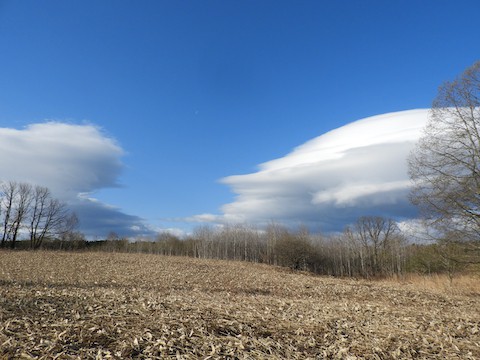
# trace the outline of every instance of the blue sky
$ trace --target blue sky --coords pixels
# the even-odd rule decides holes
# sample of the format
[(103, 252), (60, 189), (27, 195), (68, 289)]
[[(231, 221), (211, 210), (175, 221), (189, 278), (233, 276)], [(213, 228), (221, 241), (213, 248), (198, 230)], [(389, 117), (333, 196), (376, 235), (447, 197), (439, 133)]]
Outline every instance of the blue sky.
[[(46, 184), (89, 202), (76, 205), (87, 233), (101, 236), (109, 229), (130, 235), (127, 228), (146, 233), (148, 229), (178, 228), (188, 232), (203, 213), (205, 219), (221, 223), (225, 205), (235, 203), (245, 190), (244, 179), (231, 183), (231, 175), (256, 174), (259, 165), (283, 157), (311, 139), (360, 119), (381, 114), (429, 107), (438, 87), (443, 81), (452, 79), (479, 58), (479, 5), (477, 1), (267, 1), (0, 1), (0, 129), (4, 130), (4, 144), (12, 135), (13, 128), (30, 139), (63, 124), (72, 125), (61, 132), (65, 139), (99, 139), (92, 147), (69, 149), (75, 159), (63, 158), (91, 175), (87, 180), (75, 174), (76, 186), (55, 182), (60, 176), (53, 171), (41, 178)], [(298, 224), (305, 222), (315, 227), (316, 212), (271, 215), (271, 219)], [(52, 141), (25, 147), (33, 157), (21, 157), (26, 170), (17, 174), (17, 178), (39, 181), (28, 165), (38, 151), (36, 146), (49, 147)], [(351, 207), (341, 208), (342, 218), (319, 222), (318, 228), (336, 230), (358, 213)], [(405, 204), (405, 211), (390, 214), (401, 219), (415, 216), (413, 210)], [(319, 188), (306, 191), (313, 205), (318, 198)], [(13, 172), (4, 166), (0, 170), (0, 178), (7, 179)], [(366, 206), (363, 212), (387, 211), (385, 204), (370, 211)], [(8, 153), (9, 159), (18, 157), (22, 147)], [(71, 168), (59, 165), (64, 174)], [(43, 124), (44, 128), (32, 128), (32, 124)], [(47, 157), (45, 161), (60, 161), (55, 157)], [(397, 203), (392, 200), (389, 209), (394, 209)], [(330, 211), (324, 207), (318, 217)], [(59, 144), (55, 151), (66, 152)], [(94, 203), (98, 212), (89, 211)], [(256, 222), (252, 214), (246, 220)], [(104, 215), (103, 226), (97, 222)], [(74, 156), (81, 153), (81, 161)]]

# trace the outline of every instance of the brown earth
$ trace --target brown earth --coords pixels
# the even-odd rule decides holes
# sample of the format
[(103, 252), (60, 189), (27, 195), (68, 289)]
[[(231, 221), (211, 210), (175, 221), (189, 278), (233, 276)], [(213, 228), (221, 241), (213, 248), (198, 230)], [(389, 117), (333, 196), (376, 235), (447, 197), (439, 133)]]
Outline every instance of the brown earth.
[(473, 291), (440, 291), (415, 284), (327, 278), (292, 272), (279, 268), (255, 264), (136, 254), (28, 252), (0, 251), (0, 358), (84, 359), (89, 358), (190, 359), (325, 359), (480, 359), (480, 295)]

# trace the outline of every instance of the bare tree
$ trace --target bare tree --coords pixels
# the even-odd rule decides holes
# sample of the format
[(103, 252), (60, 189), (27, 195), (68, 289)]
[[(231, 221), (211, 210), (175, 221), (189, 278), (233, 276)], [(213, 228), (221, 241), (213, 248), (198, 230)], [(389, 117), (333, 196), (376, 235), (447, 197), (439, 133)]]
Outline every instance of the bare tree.
[(53, 197), (49, 189), (41, 186), (33, 186), (28, 183), (22, 183), (14, 181), (11, 181), (0, 184), (0, 205), (2, 217), (1, 218), (2, 223), (1, 228), (2, 234), (0, 246), (4, 247), (8, 241), (11, 247), (15, 248), (18, 239), (20, 235), (29, 236), (31, 249), (36, 249), (40, 247), (44, 239), (48, 237), (61, 236), (63, 232), (73, 231), (78, 222), (77, 217), (69, 211), (66, 205)]
[(50, 198), (50, 193), (47, 187), (36, 186), (33, 193), (32, 206), (29, 229), (30, 231), (30, 240), (32, 248), (36, 248), (38, 243), (44, 238), (41, 236), (42, 230), (40, 230), (42, 220), (45, 216), (47, 211), (48, 201)]
[(63, 250), (76, 250), (81, 249), (85, 247), (87, 241), (84, 234), (78, 231), (70, 230), (63, 232), (60, 239), (60, 249)]
[(36, 186), (33, 190), (31, 203), (29, 227), (31, 249), (38, 249), (46, 237), (54, 235), (60, 235), (66, 231), (71, 231), (76, 225), (78, 221), (75, 215), (70, 213), (66, 205), (57, 199), (53, 198), (49, 189), (41, 186)]
[(10, 238), (11, 220), (14, 203), (18, 189), (18, 184), (13, 181), (2, 183), (0, 190), (0, 194), (2, 199), (0, 205), (3, 211), (2, 224), (2, 237), (0, 245), (2, 247), (4, 247), (6, 243)]
[(476, 243), (480, 242), (480, 62), (476, 62), (454, 81), (442, 85), (433, 104), (430, 118), (416, 147), (409, 157), (409, 173), (413, 183), (411, 199), (414, 204), (418, 205), (423, 218), (436, 229), (439, 236)]
[(30, 209), (30, 205), (32, 201), (32, 186), (27, 183), (18, 183), (18, 189), (16, 195), (16, 200), (14, 200), (13, 215), (12, 221), (10, 227), (8, 231), (11, 236), (11, 249), (15, 248), (16, 243), (20, 230), (22, 227)]
[(344, 233), (347, 240), (350, 244), (356, 244), (356, 251), (360, 264), (360, 271), (363, 276), (386, 274), (388, 272), (392, 272), (390, 269), (394, 268), (392, 255), (395, 257), (391, 250), (394, 246), (396, 241), (399, 237), (399, 228), (394, 220), (377, 216), (364, 216), (359, 218), (355, 224), (351, 227), (347, 227)]

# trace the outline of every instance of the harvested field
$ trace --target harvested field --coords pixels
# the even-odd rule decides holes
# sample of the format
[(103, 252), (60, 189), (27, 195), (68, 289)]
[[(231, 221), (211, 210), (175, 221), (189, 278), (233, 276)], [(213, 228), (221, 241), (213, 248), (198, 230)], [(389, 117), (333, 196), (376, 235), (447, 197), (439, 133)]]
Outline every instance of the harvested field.
[(200, 358), (261, 359), (412, 359), (480, 359), (480, 295), (474, 292), (450, 292), (391, 282), (373, 282), (317, 277), (262, 265), (138, 254), (27, 252), (6, 252), (0, 252), (0, 358), (48, 358), (71, 359), (99, 358), (192, 359)]

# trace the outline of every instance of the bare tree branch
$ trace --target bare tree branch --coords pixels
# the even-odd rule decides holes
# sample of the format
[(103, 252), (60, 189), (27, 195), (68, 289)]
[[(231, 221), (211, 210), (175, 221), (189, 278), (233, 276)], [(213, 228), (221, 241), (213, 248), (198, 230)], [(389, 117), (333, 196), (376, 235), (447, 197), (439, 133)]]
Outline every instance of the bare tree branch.
[(446, 83), (440, 87), (437, 97), (434, 101), (430, 119), (416, 147), (409, 157), (409, 173), (413, 183), (411, 194), (411, 199), (414, 204), (418, 205), (423, 218), (436, 228), (437, 232), (444, 237), (453, 232), (464, 241), (480, 241), (480, 62), (477, 62), (454, 81)]

